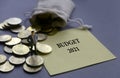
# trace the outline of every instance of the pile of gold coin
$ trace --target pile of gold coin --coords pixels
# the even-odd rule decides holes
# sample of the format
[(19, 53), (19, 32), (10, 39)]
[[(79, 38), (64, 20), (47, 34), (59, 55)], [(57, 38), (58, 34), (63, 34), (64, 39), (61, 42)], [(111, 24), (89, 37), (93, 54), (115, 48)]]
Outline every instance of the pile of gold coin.
[(10, 54), (12, 56), (8, 57), (3, 54), (0, 54), (0, 72), (9, 72), (11, 71), (16, 67), (14, 66), (23, 65), (23, 70), (30, 73), (34, 73), (39, 71), (41, 70), (44, 63), (44, 59), (40, 55), (40, 53), (44, 54), (48, 54), (52, 52), (52, 48), (51, 46), (46, 44), (42, 44), (41, 41), (43, 41), (47, 39), (47, 35), (43, 33), (36, 33), (37, 37), (38, 36), (36, 44), (36, 49), (38, 53), (39, 54), (31, 54), (30, 43), (29, 41), (28, 43), (28, 38), (31, 34), (31, 31), (35, 31), (35, 32), (39, 31), (39, 29), (37, 30), (31, 27), (31, 26), (27, 28), (24, 27), (26, 26), (21, 25), (22, 20), (19, 18), (15, 17), (11, 18), (10, 18), (6, 20), (2, 23), (0, 24), (0, 28), (1, 30), (10, 29), (10, 31), (14, 32), (15, 34), (17, 33), (16, 37), (9, 34), (4, 34), (0, 35), (0, 43), (4, 44), (5, 45), (3, 49), (6, 54)]

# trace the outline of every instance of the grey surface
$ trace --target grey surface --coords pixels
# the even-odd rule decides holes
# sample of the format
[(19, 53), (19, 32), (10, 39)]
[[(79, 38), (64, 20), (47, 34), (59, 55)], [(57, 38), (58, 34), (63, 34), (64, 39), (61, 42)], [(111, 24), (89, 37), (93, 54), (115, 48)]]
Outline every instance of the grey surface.
[[(72, 0), (75, 2), (76, 6), (73, 13), (72, 14), (72, 18), (74, 18), (79, 17), (83, 19), (86, 24), (90, 24), (93, 25), (93, 29), (91, 31), (97, 38), (99, 40), (118, 58), (115, 60), (114, 60), (91, 66), (73, 71), (58, 75), (50, 77), (44, 67), (42, 70), (43, 71), (33, 74), (29, 74), (23, 71), (22, 66), (15, 67), (15, 68), (12, 72), (8, 73), (0, 73), (0, 78), (40, 78), (119, 78), (120, 76), (120, 36), (119, 37), (120, 29), (120, 7), (120, 0)], [(37, 2), (37, 0), (0, 0), (0, 22), (4, 21), (6, 18), (13, 17), (19, 17), (23, 19), (23, 21), (26, 17), (25, 18), (24, 13), (30, 11), (36, 6)], [(1, 31), (0, 29), (0, 34), (8, 33), (14, 36), (16, 35), (14, 34), (9, 31)], [(74, 27), (78, 27), (76, 26), (78, 25), (69, 23), (69, 25), (65, 28)], [(4, 45), (0, 44), (0, 53), (1, 53), (5, 54), (3, 51), (2, 49)], [(25, 24), (23, 25), (29, 26), (29, 24), (28, 22)], [(11, 55), (6, 54), (7, 56), (9, 57)]]

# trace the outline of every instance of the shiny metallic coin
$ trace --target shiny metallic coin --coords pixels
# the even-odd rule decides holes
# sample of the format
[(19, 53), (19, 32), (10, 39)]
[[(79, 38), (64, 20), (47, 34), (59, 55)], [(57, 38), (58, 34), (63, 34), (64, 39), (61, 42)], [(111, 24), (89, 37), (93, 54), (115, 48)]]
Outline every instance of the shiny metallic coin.
[(3, 22), (3, 23), (5, 27), (9, 27), (11, 25), (8, 25), (7, 20)]
[(17, 25), (21, 23), (22, 21), (22, 19), (15, 17), (7, 19), (7, 23), (11, 25)]
[(11, 29), (12, 32), (17, 33), (21, 32), (21, 31), (25, 30), (25, 26), (21, 26), (18, 28)]
[(3, 29), (9, 29), (10, 27), (10, 26), (7, 21), (6, 19), (3, 23), (4, 24)]
[(19, 56), (24, 55), (25, 55), (29, 53), (29, 51), (30, 51), (28, 46), (22, 44), (18, 44), (12, 47), (12, 49), (13, 53), (17, 55), (21, 55)]
[(36, 47), (39, 52), (44, 53), (51, 53), (52, 51), (52, 47), (51, 46), (46, 44), (42, 44), (39, 42), (37, 42)]
[(24, 63), (25, 61), (25, 57), (18, 57), (12, 56), (9, 58), (9, 62), (14, 65), (20, 65)]
[(0, 23), (0, 28), (1, 30), (4, 29), (4, 27), (3, 29), (4, 23)]
[(34, 55), (27, 57), (26, 62), (26, 64), (32, 67), (37, 67), (41, 66), (44, 62), (43, 58), (39, 55)]
[(24, 44), (29, 45), (29, 43), (27, 39), (22, 39), (21, 43), (22, 42)]
[(11, 46), (18, 44), (21, 42), (21, 39), (16, 37), (13, 37), (10, 41), (5, 43), (6, 45)]
[(30, 36), (31, 35), (31, 31), (27, 30), (24, 30), (18, 33), (18, 35), (19, 38), (26, 38)]
[(9, 72), (13, 70), (14, 68), (14, 66), (13, 65), (8, 62), (10, 61), (6, 61), (4, 64), (0, 65), (0, 71), (3, 72)]
[(42, 66), (38, 67), (29, 67), (26, 63), (23, 65), (23, 69), (27, 72), (30, 73), (34, 73), (39, 72), (42, 68)]
[(40, 28), (34, 29), (36, 28), (32, 28), (30, 25), (26, 30), (37, 32), (40, 31)]
[(46, 39), (47, 39), (47, 35), (40, 33), (38, 35), (38, 41), (42, 41)]
[(7, 57), (5, 55), (1, 54), (0, 55), (0, 64), (4, 63), (6, 61)]
[(12, 51), (12, 49), (13, 48), (6, 46), (5, 45), (4, 50), (6, 53), (10, 53), (11, 55)]
[(5, 35), (0, 35), (0, 42), (4, 42), (8, 41), (12, 39), (11, 35), (3, 34)]

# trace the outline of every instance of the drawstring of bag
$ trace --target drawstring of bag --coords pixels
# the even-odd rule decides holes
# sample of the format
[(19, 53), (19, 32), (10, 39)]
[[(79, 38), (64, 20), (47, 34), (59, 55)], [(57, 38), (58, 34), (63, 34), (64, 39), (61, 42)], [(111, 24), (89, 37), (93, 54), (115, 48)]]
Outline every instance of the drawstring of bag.
[(79, 24), (81, 26), (79, 28), (84, 30), (87, 29), (89, 30), (92, 29), (92, 25), (84, 24), (83, 20), (80, 18), (76, 18), (74, 19), (68, 19), (69, 22), (73, 22)]

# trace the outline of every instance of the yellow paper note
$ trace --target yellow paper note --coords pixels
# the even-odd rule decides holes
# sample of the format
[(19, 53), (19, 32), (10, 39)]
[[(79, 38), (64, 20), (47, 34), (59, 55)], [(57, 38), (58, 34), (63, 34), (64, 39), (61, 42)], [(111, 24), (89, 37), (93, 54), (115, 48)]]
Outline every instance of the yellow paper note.
[(75, 29), (70, 29), (58, 32), (58, 33), (52, 36), (48, 36), (48, 39), (40, 43), (42, 43), (49, 44), (53, 49), (52, 53), (51, 54), (43, 55), (44, 60), (45, 58), (45, 62), (44, 64), (46, 68), (50, 75), (54, 75), (65, 72), (81, 68), (91, 65), (99, 63), (110, 60), (117, 58), (103, 45), (87, 30), (81, 30), (78, 28), (73, 28)]

